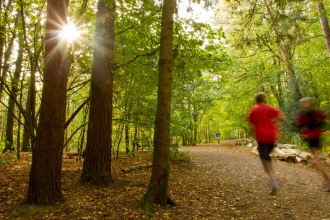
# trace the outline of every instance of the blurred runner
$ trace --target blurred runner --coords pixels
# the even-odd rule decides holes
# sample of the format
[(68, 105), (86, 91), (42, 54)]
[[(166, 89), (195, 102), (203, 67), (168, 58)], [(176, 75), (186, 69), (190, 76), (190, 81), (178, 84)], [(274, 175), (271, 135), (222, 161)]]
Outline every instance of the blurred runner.
[(217, 129), (216, 134), (216, 138), (219, 145), (220, 143), (220, 133)]
[(324, 131), (321, 126), (323, 125), (326, 118), (326, 114), (319, 110), (314, 110), (314, 102), (313, 98), (307, 97), (299, 100), (298, 105), (300, 109), (296, 117), (297, 123), (301, 129), (300, 134), (304, 137), (304, 141), (308, 143), (309, 148), (312, 155), (312, 163), (318, 171), (320, 171), (323, 176), (326, 183), (326, 187), (325, 191), (330, 192), (330, 180), (329, 176), (326, 171), (326, 167), (324, 163), (318, 158), (317, 151), (322, 149), (320, 142), (320, 136)]
[(278, 109), (266, 104), (265, 93), (260, 92), (255, 95), (255, 100), (256, 104), (250, 108), (248, 117), (248, 121), (253, 128), (255, 133), (255, 137), (258, 143), (258, 150), (263, 166), (269, 177), (272, 187), (269, 193), (274, 195), (279, 188), (279, 184), (275, 178), (274, 173), (272, 166), (270, 154), (274, 147), (278, 131), (276, 124), (279, 121), (283, 121), (285, 118), (284, 114)]

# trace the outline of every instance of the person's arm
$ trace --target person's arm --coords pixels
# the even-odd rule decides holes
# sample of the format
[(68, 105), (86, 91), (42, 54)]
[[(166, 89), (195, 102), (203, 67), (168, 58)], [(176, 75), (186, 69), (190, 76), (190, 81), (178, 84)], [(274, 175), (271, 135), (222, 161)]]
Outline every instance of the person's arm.
[(282, 122), (286, 120), (286, 116), (284, 115), (282, 111), (274, 107), (272, 107), (271, 115), (273, 123), (274, 122)]
[(326, 113), (322, 111), (317, 111), (318, 115), (319, 113), (319, 118), (322, 120), (326, 120), (328, 117)]
[(247, 116), (247, 121), (250, 125), (254, 124), (254, 115), (252, 111), (252, 109), (250, 109)]
[(325, 120), (326, 120), (327, 116), (323, 111), (315, 111), (314, 114), (315, 114), (314, 118), (315, 124), (316, 125), (320, 127), (323, 125)]
[(283, 113), (283, 112), (280, 111), (279, 116), (278, 114), (277, 120), (281, 122), (286, 121), (287, 118), (286, 117)]

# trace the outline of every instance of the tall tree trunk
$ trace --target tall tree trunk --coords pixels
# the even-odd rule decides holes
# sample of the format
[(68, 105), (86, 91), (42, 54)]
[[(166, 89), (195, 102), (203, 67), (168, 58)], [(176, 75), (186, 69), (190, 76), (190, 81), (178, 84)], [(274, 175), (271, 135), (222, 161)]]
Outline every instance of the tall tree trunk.
[[(16, 139), (17, 145), (17, 152), (16, 150), (17, 159), (20, 159), (21, 147), (21, 123), (22, 115), (23, 115), (22, 111), (19, 111), (18, 115), (18, 119), (19, 123), (18, 122), (17, 137), (17, 141)], [(25, 74), (23, 74), (22, 79), (20, 83), (20, 88), (21, 90), (19, 92), (19, 103), (22, 107), (23, 91), (22, 93), (24, 86), (24, 82)]]
[[(31, 136), (31, 131), (33, 131), (31, 125), (30, 121), (31, 117), (30, 112), (31, 114), (31, 101), (30, 103), (31, 97), (31, 89), (29, 89), (27, 96), (26, 106), (25, 109), (27, 114), (25, 118), (24, 119), (24, 123), (26, 126), (24, 127), (22, 141), (22, 151), (25, 152), (26, 152), (33, 148), (32, 147), (30, 144)], [(30, 87), (32, 86), (31, 84)]]
[[(11, 151), (14, 140), (13, 139), (14, 115), (13, 115), (15, 111), (15, 101), (17, 97), (18, 91), (18, 86), (20, 77), (22, 61), (23, 57), (23, 46), (22, 40), (19, 40), (20, 44), (19, 45), (19, 49), (17, 53), (16, 66), (13, 79), (12, 80), (11, 91), (11, 95), (9, 99), (6, 128), (6, 140), (4, 152), (7, 151)], [(22, 39), (21, 35), (19, 39)]]
[(133, 146), (132, 151), (134, 154), (135, 156), (137, 152), (137, 145), (139, 144), (138, 141), (138, 116), (136, 112), (134, 119), (134, 127), (133, 142)]
[(36, 145), (33, 149), (32, 159), (27, 196), (28, 203), (37, 204), (44, 204), (62, 201), (63, 199), (61, 184), (61, 176), (62, 160), (64, 137), (64, 131), (66, 112), (66, 91), (68, 71), (68, 63), (67, 40), (62, 38), (57, 34), (61, 29), (61, 25), (66, 24), (67, 20), (68, 0), (47, 0), (47, 7), (46, 31), (45, 46), (44, 74), (42, 95), (40, 111), (40, 118), (36, 138)]
[(3, 92), (6, 86), (8, 88), (6, 84), (7, 78), (8, 73), (10, 66), (9, 64), (13, 49), (14, 45), (14, 42), (16, 38), (16, 35), (13, 35), (10, 39), (8, 44), (6, 45), (7, 47), (6, 52), (5, 50), (4, 56), (1, 79), (0, 95), (0, 99), (2, 99)]
[(129, 126), (126, 122), (125, 124), (125, 143), (126, 153), (127, 155), (130, 151), (129, 146)]
[[(128, 123), (126, 121), (125, 124), (125, 129), (124, 127), (125, 131), (125, 143), (126, 153), (127, 155), (130, 151), (129, 146), (129, 132), (130, 132)], [(126, 114), (125, 117), (126, 118), (127, 118)]]
[(330, 32), (328, 20), (324, 6), (322, 2), (316, 2), (316, 6), (318, 10), (320, 21), (324, 36), (326, 43), (328, 54), (329, 58), (330, 56)]
[(276, 99), (279, 107), (280, 109), (284, 107), (284, 100), (282, 88), (281, 76), (280, 73), (278, 73), (276, 74), (277, 78), (277, 85), (276, 87), (272, 85), (271, 84), (270, 88)]
[[(85, 137), (86, 130), (86, 126), (84, 126), (81, 130), (80, 136), (78, 140), (78, 155), (77, 160), (80, 160), (82, 155), (83, 155), (84, 158), (85, 156), (85, 154), (83, 149)], [(84, 108), (83, 115), (83, 124), (88, 124), (86, 123), (89, 109), (89, 106), (87, 106)]]
[[(36, 46), (40, 40), (35, 35), (33, 44), (35, 47), (32, 52), (29, 46), (25, 47), (26, 51), (27, 51), (30, 63), (30, 78), (28, 94), (26, 105), (26, 114), (24, 118), (25, 119), (25, 123), (23, 135), (22, 146), (22, 151), (28, 151), (29, 149), (34, 147), (36, 143), (35, 140), (36, 116), (35, 112), (36, 96), (35, 80), (36, 74), (38, 70), (38, 63), (40, 55), (43, 49), (43, 45), (38, 48)], [(25, 45), (30, 45), (29, 39), (27, 35), (27, 29), (25, 19), (24, 4), (20, 4), (20, 16), (22, 20), (22, 28), (24, 39)], [(35, 31), (39, 30), (36, 26)]]
[[(6, 23), (5, 21), (7, 20), (5, 16), (6, 16), (6, 13), (2, 13), (3, 10), (4, 12), (3, 5), (3, 0), (0, 0), (0, 9), (1, 13), (0, 22), (0, 77), (2, 74), (1, 70), (2, 66), (2, 62), (4, 49), (5, 41), (3, 40), (5, 40), (6, 26), (5, 28)], [(2, 87), (1, 85), (0, 89), (2, 90), (3, 85)], [(5, 11), (7, 11), (6, 9)]]
[[(193, 116), (193, 120), (194, 124), (198, 124), (198, 109), (195, 105), (193, 108), (194, 110)], [(197, 143), (197, 139), (198, 127), (196, 126), (193, 131), (194, 137), (194, 141), (193, 145), (196, 145)]]
[(3, 71), (4, 70), (1, 71), (3, 64), (4, 53), (6, 33), (6, 28), (8, 17), (7, 19), (8, 14), (11, 10), (10, 7), (12, 6), (11, 2), (13, 1), (9, 0), (5, 6), (5, 8), (2, 8), (4, 1), (2, 0), (0, 0), (0, 12), (1, 10), (0, 21), (0, 76), (1, 80), (0, 85), (1, 83), (0, 90), (0, 99), (1, 99), (4, 87), (5, 86), (1, 84), (6, 81), (5, 80), (7, 72)]
[(158, 90), (157, 105), (154, 138), (154, 147), (152, 172), (148, 188), (141, 201), (141, 206), (143, 207), (146, 217), (153, 216), (153, 206), (154, 202), (158, 202), (162, 206), (166, 206), (166, 204), (174, 204), (168, 195), (168, 185), (170, 170), (169, 162), (170, 150), (170, 112), (171, 108), (172, 86), (173, 50), (173, 17), (176, 0), (163, 0), (162, 24), (160, 42), (159, 74), (158, 79)]
[[(130, 127), (129, 125), (130, 115), (132, 107), (132, 102), (128, 103), (128, 98), (126, 98), (125, 105), (125, 112), (124, 116), (125, 120), (125, 141), (126, 153), (127, 155), (130, 151), (129, 146), (130, 140), (129, 142), (130, 138)], [(126, 105), (130, 105), (128, 106)]]
[(278, 46), (283, 58), (283, 60), (286, 66), (288, 77), (289, 75), (289, 80), (290, 84), (293, 89), (293, 98), (296, 104), (298, 100), (302, 98), (302, 95), (300, 91), (295, 73), (290, 60), (291, 58), (289, 48), (286, 47), (281, 44), (279, 35), (277, 30), (274, 25), (274, 19), (270, 8), (268, 4), (267, 0), (264, 0), (264, 6), (265, 4), (266, 11), (269, 17), (270, 21), (276, 40)]
[(114, 60), (115, 56), (114, 51), (115, 33), (114, 29), (115, 15), (115, 0), (111, 0), (107, 1), (103, 0), (99, 0), (97, 6), (97, 19), (96, 24), (93, 68), (92, 73), (91, 90), (90, 109), (87, 135), (86, 156), (83, 167), (83, 172), (81, 176), (82, 181), (97, 184), (107, 185), (112, 182), (111, 171), (111, 148), (112, 142), (111, 138), (112, 132), (112, 108), (113, 86), (113, 82)]

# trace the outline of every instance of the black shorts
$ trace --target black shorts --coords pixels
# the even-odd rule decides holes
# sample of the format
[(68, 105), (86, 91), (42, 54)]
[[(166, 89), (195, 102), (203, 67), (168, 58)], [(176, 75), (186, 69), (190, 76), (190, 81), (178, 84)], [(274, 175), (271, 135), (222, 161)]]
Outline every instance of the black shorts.
[(318, 138), (306, 138), (306, 142), (308, 143), (309, 148), (320, 148), (320, 138), (316, 137)]
[(270, 144), (269, 143), (267, 144), (258, 142), (258, 150), (260, 158), (266, 160), (270, 161), (271, 159), (270, 154), (273, 149), (275, 145), (274, 143)]

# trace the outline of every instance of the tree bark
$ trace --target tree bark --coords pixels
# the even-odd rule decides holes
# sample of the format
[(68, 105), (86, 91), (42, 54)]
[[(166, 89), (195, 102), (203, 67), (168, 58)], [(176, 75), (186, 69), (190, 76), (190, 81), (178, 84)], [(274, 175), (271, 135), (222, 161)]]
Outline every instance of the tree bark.
[(113, 86), (113, 82), (114, 60), (115, 56), (114, 51), (115, 33), (114, 29), (115, 15), (115, 0), (106, 1), (104, 0), (99, 0), (97, 6), (97, 16), (95, 36), (94, 57), (92, 73), (89, 120), (87, 133), (86, 156), (84, 162), (81, 178), (82, 182), (89, 182), (93, 184), (106, 185), (112, 182), (111, 171), (111, 148), (112, 142), (111, 138), (112, 132), (112, 108)]
[[(81, 130), (80, 136), (78, 140), (78, 147), (77, 152), (78, 150), (78, 156), (77, 160), (80, 160), (82, 156), (85, 157), (83, 148), (84, 144), (86, 130), (86, 126), (84, 126)], [(87, 124), (87, 117), (89, 109), (88, 105), (87, 107), (84, 108), (83, 117), (83, 124)]]
[(284, 107), (284, 100), (282, 86), (281, 77), (280, 73), (278, 73), (276, 74), (277, 78), (277, 85), (276, 87), (272, 85), (271, 84), (270, 88), (274, 95), (277, 101), (278, 105), (280, 109)]
[[(194, 124), (198, 124), (198, 110), (197, 106), (195, 106), (193, 107), (194, 111), (193, 116), (193, 120)], [(198, 143), (197, 140), (197, 136), (198, 130), (196, 125), (196, 129), (195, 127), (193, 131), (194, 135), (194, 141), (193, 145), (196, 145)]]
[[(138, 149), (137, 145), (139, 144), (138, 141), (138, 113), (135, 113), (134, 120), (134, 129), (133, 138), (132, 153), (134, 153), (135, 156), (137, 152), (137, 147)], [(137, 107), (139, 104), (140, 103), (137, 103)]]
[[(126, 154), (130, 153), (129, 144), (129, 126), (127, 122), (126, 121), (124, 126), (125, 126), (124, 130), (125, 128), (125, 142)], [(126, 114), (125, 117), (126, 118), (127, 118)]]
[[(125, 99), (125, 111), (124, 116), (125, 122), (125, 140), (126, 154), (130, 153), (129, 145), (130, 143), (130, 128), (129, 121), (131, 116), (132, 102), (127, 101), (130, 99), (126, 98)], [(128, 96), (127, 92), (126, 90), (126, 95)]]
[(324, 36), (328, 53), (329, 58), (330, 56), (330, 32), (328, 20), (324, 6), (322, 2), (316, 2), (316, 6), (318, 10), (320, 21)]
[[(35, 80), (36, 82), (36, 74), (38, 70), (38, 63), (40, 55), (43, 50), (43, 44), (40, 45), (39, 41), (43, 42), (41, 38), (34, 37), (32, 44), (29, 40), (29, 38), (27, 35), (27, 31), (28, 27), (26, 27), (24, 5), (20, 3), (20, 14), (22, 21), (22, 28), (24, 39), (25, 45), (34, 45), (33, 51), (27, 46), (25, 48), (27, 52), (30, 63), (30, 80), (29, 84), (28, 95), (26, 105), (26, 114), (24, 114), (25, 123), (23, 135), (22, 146), (22, 151), (28, 151), (30, 147), (32, 149), (36, 145), (35, 139), (36, 117), (35, 111), (36, 95)], [(35, 27), (35, 31), (42, 29), (39, 27)], [(36, 46), (39, 45), (39, 48)]]
[[(25, 152), (26, 152), (33, 148), (31, 148), (30, 140), (32, 139), (31, 137), (32, 135), (30, 134), (31, 130), (31, 125), (30, 121), (31, 117), (30, 118), (31, 109), (30, 104), (31, 94), (31, 89), (29, 89), (27, 96), (26, 106), (25, 109), (27, 113), (27, 115), (24, 119), (24, 123), (26, 126), (25, 128), (24, 126), (22, 141), (22, 151)], [(29, 127), (29, 131), (28, 129)]]
[(160, 48), (159, 69), (157, 105), (154, 138), (154, 147), (152, 172), (148, 188), (140, 203), (147, 217), (153, 216), (153, 205), (155, 201), (164, 207), (167, 203), (173, 204), (173, 202), (168, 195), (168, 185), (170, 170), (169, 162), (170, 150), (170, 112), (171, 108), (172, 86), (173, 50), (173, 17), (176, 0), (164, 0), (163, 3), (162, 22), (162, 26), (160, 40)]
[[(6, 17), (6, 13), (2, 13), (0, 19), (1, 19), (0, 22), (0, 78), (2, 75), (2, 70), (1, 72), (2, 67), (3, 51), (4, 53), (5, 37), (6, 29), (5, 25), (6, 25), (5, 19), (6, 21), (5, 15)], [(3, 10), (2, 5), (3, 7), (3, 0), (0, 0), (0, 8), (1, 12)], [(3, 90), (2, 87), (4, 86), (0, 86), (0, 97)]]
[(68, 62), (67, 43), (66, 39), (62, 39), (57, 33), (62, 30), (60, 25), (67, 23), (68, 0), (47, 0), (47, 7), (46, 31), (45, 46), (44, 75), (39, 124), (37, 130), (36, 141), (36, 145), (33, 149), (32, 160), (27, 197), (28, 203), (37, 204), (44, 204), (62, 201), (63, 197), (61, 187), (61, 175), (64, 135), (64, 129), (66, 113), (66, 91), (68, 71)]
[[(16, 36), (17, 35), (13, 34), (10, 39), (7, 45), (6, 46), (7, 48), (4, 54), (3, 61), (2, 72), (1, 77), (1, 81), (0, 79), (2, 86), (1, 84), (0, 91), (0, 99), (2, 99), (3, 92), (6, 86), (5, 84), (6, 84), (8, 74), (10, 66), (10, 64), (9, 64), (13, 49), (14, 45), (14, 42), (16, 38)], [(15, 28), (17, 24), (17, 20), (15, 26)]]
[(0, 71), (0, 76), (2, 81), (0, 83), (1, 84), (0, 89), (0, 99), (2, 98), (3, 88), (4, 90), (4, 85), (2, 85), (2, 82), (5, 82), (6, 74), (7, 76), (7, 71), (2, 70), (4, 55), (5, 42), (6, 34), (6, 27), (8, 18), (7, 17), (9, 12), (11, 11), (10, 8), (12, 5), (12, 0), (8, 1), (4, 8), (2, 8), (3, 4), (3, 0), (1, 0), (0, 3), (0, 10), (5, 12), (3, 13), (1, 13), (0, 22)]
[[(20, 40), (19, 49), (17, 53), (16, 66), (13, 79), (12, 80), (11, 91), (11, 95), (9, 99), (6, 128), (6, 140), (4, 152), (13, 150), (12, 147), (14, 141), (13, 139), (14, 115), (13, 115), (15, 111), (15, 101), (17, 97), (18, 91), (18, 86), (20, 77), (22, 61), (23, 57), (23, 47), (22, 40)], [(21, 35), (19, 39), (22, 39)]]

